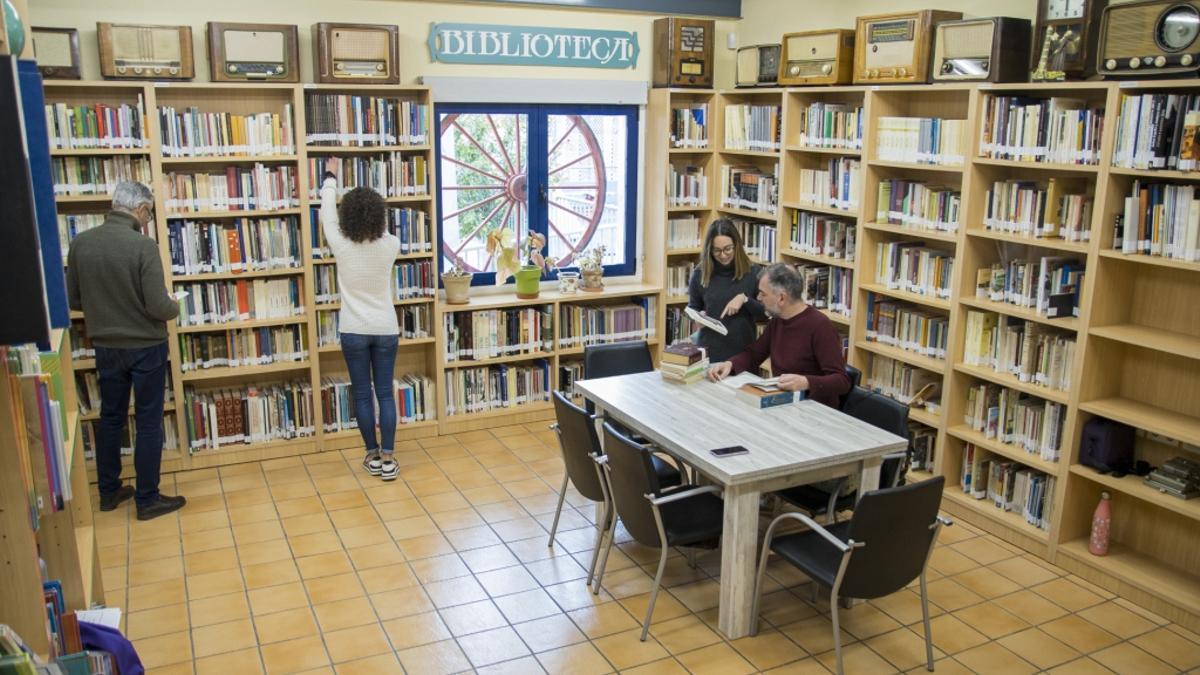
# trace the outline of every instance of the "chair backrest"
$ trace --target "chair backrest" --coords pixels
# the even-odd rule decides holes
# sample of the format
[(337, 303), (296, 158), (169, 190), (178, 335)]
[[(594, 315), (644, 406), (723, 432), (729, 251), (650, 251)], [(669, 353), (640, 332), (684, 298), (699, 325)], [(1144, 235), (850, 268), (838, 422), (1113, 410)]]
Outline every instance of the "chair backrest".
[(850, 389), (839, 397), (839, 409), (844, 410), (847, 401), (851, 393), (860, 385), (862, 374), (861, 370), (848, 364), (844, 368), (846, 374), (850, 381)]
[(604, 448), (608, 460), (607, 464), (610, 489), (617, 513), (628, 532), (641, 544), (651, 546), (660, 546), (660, 539), (652, 507), (645, 495), (659, 493), (660, 487), (647, 450), (624, 435), (606, 421), (603, 425), (604, 432)]
[(602, 453), (592, 416), (585, 410), (573, 404), (560, 391), (553, 391), (553, 396), (559, 439), (566, 471), (573, 485), (585, 497), (595, 502), (604, 501), (604, 495), (593, 457)]
[(589, 379), (652, 371), (654, 367), (648, 345), (645, 341), (629, 341), (616, 343), (586, 346), (584, 353), (584, 378)]
[[(854, 387), (848, 395), (842, 408), (843, 413), (906, 439), (911, 439), (908, 423), (909, 407), (884, 395), (859, 387)], [(904, 463), (902, 459), (889, 459), (884, 461), (881, 469), (880, 486), (889, 487), (895, 484)]]
[(846, 597), (869, 599), (885, 596), (903, 588), (921, 573), (928, 556), (945, 480), (941, 475), (919, 483), (864, 493), (854, 510), (848, 533), (850, 539), (866, 544), (852, 553), (839, 593)]

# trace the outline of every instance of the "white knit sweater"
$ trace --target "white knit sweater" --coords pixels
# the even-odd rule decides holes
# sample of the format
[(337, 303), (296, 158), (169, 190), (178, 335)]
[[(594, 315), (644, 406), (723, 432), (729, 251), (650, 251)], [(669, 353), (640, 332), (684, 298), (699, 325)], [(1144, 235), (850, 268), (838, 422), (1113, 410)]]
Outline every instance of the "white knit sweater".
[(339, 323), (339, 332), (369, 335), (399, 335), (399, 329), (392, 293), (393, 268), (399, 249), (398, 238), (386, 232), (374, 241), (358, 243), (347, 239), (340, 230), (336, 201), (337, 197), (336, 180), (326, 177), (321, 190), (321, 223), (325, 238), (336, 259), (337, 265), (337, 279), (341, 305)]

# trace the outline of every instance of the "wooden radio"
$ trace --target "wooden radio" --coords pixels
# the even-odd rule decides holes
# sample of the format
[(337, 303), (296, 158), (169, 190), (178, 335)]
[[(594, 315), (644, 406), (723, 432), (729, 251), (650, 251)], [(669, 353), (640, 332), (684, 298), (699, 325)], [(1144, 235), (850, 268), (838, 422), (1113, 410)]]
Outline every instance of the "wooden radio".
[(713, 84), (713, 42), (715, 38), (715, 21), (669, 17), (655, 20), (653, 26), (655, 48), (652, 78), (653, 87), (682, 87), (711, 88)]
[(192, 35), (190, 26), (146, 25), (97, 22), (97, 37), (101, 75), (109, 79), (189, 80), (194, 78), (194, 64), (192, 50)]
[(854, 83), (924, 83), (929, 82), (934, 23), (962, 19), (962, 13), (940, 10), (921, 10), (917, 11), (858, 17), (855, 44)]
[(1007, 17), (993, 17), (977, 19), (941, 22), (935, 26), (935, 45), (932, 66), (932, 80), (937, 81), (966, 81), (1011, 82), (1023, 81), (1027, 78), (1026, 57), (1030, 50), (1032, 24), (1030, 20)]
[(78, 30), (74, 28), (39, 27), (33, 26), (31, 30), (34, 54), (40, 75), (48, 79), (81, 79), (81, 67)]
[(784, 34), (782, 41), (781, 67), (779, 77), (779, 85), (838, 85), (851, 83), (854, 58), (855, 31), (847, 29), (831, 29), (825, 30), (798, 32)]
[(1194, 75), (1200, 67), (1200, 0), (1145, 0), (1108, 6), (1103, 12), (1099, 34), (1099, 46), (1096, 66), (1099, 73), (1107, 77), (1139, 76), (1148, 77), (1175, 75)]
[(737, 87), (773, 86), (777, 84), (779, 66), (780, 44), (762, 44), (739, 48), (737, 53), (736, 76), (735, 82)]
[(314, 73), (316, 81), (322, 83), (353, 82), (379, 84), (400, 84), (398, 62), (398, 25), (384, 25), (322, 22), (313, 25)]
[(269, 81), (286, 82), (299, 82), (298, 31), (296, 25), (243, 23), (208, 22), (207, 26), (210, 72), (211, 80), (217, 82)]

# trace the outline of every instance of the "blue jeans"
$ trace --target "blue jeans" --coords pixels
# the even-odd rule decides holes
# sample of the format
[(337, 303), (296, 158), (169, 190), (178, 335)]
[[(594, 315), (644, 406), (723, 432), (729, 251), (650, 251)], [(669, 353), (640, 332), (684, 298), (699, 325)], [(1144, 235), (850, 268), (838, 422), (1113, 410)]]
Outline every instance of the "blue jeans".
[(101, 414), (97, 425), (96, 454), (99, 493), (103, 496), (115, 494), (121, 486), (122, 463), (120, 453), (121, 436), (127, 421), (131, 386), (135, 401), (135, 433), (134, 465), (136, 476), (136, 501), (138, 505), (148, 505), (158, 498), (163, 436), (163, 408), (169, 346), (164, 342), (150, 347), (130, 349), (95, 346), (96, 362), (101, 398)]
[[(348, 368), (355, 405), (357, 425), (368, 453), (381, 452), (385, 454), (393, 453), (397, 417), (393, 389), (394, 371), (399, 335), (365, 335), (342, 332), (340, 336), (342, 351)], [(379, 442), (376, 441), (375, 407), (371, 397), (373, 392), (379, 408)]]

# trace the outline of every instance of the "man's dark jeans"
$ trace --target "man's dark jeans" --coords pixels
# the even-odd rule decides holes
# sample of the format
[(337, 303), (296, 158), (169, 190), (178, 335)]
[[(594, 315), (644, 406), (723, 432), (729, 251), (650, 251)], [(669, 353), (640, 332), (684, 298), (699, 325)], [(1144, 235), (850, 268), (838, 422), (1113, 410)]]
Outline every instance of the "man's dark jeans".
[(121, 485), (120, 479), (122, 467), (120, 451), (122, 433), (127, 420), (131, 387), (135, 402), (135, 433), (134, 466), (136, 473), (136, 501), (138, 505), (147, 505), (157, 500), (162, 455), (164, 394), (168, 357), (168, 344), (164, 342), (151, 347), (128, 349), (96, 346), (96, 361), (101, 397), (101, 415), (97, 425), (96, 454), (99, 493), (103, 496), (115, 494)]

